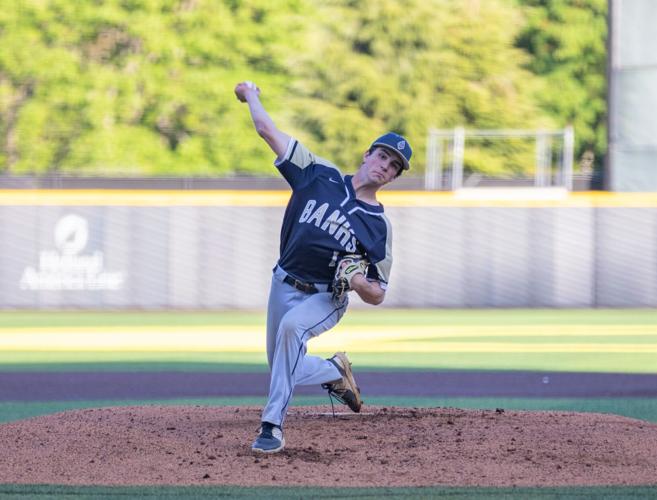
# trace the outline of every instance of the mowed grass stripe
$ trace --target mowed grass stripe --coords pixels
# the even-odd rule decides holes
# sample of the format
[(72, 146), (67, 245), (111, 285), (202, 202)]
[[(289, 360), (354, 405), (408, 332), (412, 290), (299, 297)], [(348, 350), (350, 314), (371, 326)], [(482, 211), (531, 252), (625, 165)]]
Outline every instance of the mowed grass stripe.
[[(631, 353), (582, 353), (570, 352), (552, 353), (509, 352), (499, 353), (465, 352), (350, 352), (350, 358), (358, 371), (397, 370), (405, 371), (422, 370), (505, 370), (640, 373), (657, 373), (656, 353), (637, 352)], [(196, 372), (269, 372), (264, 348), (258, 352), (181, 351), (147, 352), (129, 351), (114, 352), (108, 351), (0, 351), (0, 372), (97, 371), (138, 371), (157, 372), (161, 371)], [(336, 351), (322, 351), (314, 348), (311, 343), (308, 350), (311, 354), (328, 357)]]
[[(351, 309), (340, 325), (352, 326), (384, 327), (453, 326), (501, 327), (522, 326), (529, 328), (558, 325), (590, 325), (626, 327), (630, 325), (657, 326), (657, 310), (653, 309), (469, 309), (397, 309), (378, 308), (374, 309)], [(0, 328), (62, 327), (145, 326), (171, 326), (184, 327), (245, 325), (263, 329), (265, 322), (264, 311), (186, 312), (98, 312), (78, 311), (74, 312), (32, 311), (4, 311), (0, 317)]]
[[(314, 339), (312, 343), (315, 349), (326, 351), (346, 349), (352, 352), (548, 352), (657, 353), (657, 332), (652, 325), (635, 325), (624, 327), (613, 325), (571, 325), (528, 327), (515, 325), (506, 327), (493, 326), (489, 327), (458, 326), (381, 327), (339, 326), (330, 333)], [(229, 325), (220, 327), (106, 327), (0, 329), (0, 350), (11, 351), (154, 351), (161, 352), (186, 350), (190, 352), (207, 351), (262, 352), (265, 339), (264, 329), (241, 325)]]
[[(390, 338), (407, 337), (409, 333), (418, 338), (446, 338), (451, 337), (460, 338), (468, 336), (485, 337), (491, 336), (522, 337), (534, 337), (611, 336), (626, 337), (631, 335), (638, 336), (657, 336), (657, 325), (646, 324), (624, 325), (576, 324), (542, 325), (403, 325), (351, 325), (344, 322), (332, 329), (331, 333), (337, 332), (348, 333), (352, 335), (384, 337)], [(123, 331), (138, 333), (179, 334), (183, 332), (191, 332), (224, 335), (252, 335), (265, 331), (264, 323), (257, 325), (230, 324), (214, 325), (191, 325), (187, 326), (169, 325), (157, 325), (135, 326), (128, 325), (108, 326), (49, 326), (19, 328), (13, 327), (0, 327), (0, 335), (53, 334), (63, 335), (69, 333), (94, 334), (113, 334)]]

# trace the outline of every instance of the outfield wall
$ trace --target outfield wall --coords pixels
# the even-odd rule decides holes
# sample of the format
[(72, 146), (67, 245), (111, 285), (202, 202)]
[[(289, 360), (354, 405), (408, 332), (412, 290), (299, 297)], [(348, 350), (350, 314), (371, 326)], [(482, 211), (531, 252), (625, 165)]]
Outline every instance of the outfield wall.
[[(280, 223), (289, 194), (283, 191), (262, 192), (228, 191), (5, 191), (0, 192), (0, 308), (161, 309), (261, 309), (266, 305), (271, 269), (277, 258)], [(385, 192), (381, 197), (394, 228), (393, 249), (394, 263), (385, 307), (652, 307), (657, 305), (657, 194), (571, 194), (559, 199), (532, 200), (514, 199), (470, 199), (457, 193)]]

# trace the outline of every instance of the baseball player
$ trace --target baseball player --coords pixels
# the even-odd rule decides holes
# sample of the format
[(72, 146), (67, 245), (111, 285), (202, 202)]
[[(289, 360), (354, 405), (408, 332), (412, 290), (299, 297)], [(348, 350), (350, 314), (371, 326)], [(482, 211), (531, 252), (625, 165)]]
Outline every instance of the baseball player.
[(307, 341), (336, 326), (348, 307), (348, 291), (353, 290), (367, 303), (377, 305), (383, 302), (391, 266), (391, 226), (375, 194), (409, 167), (412, 149), (404, 137), (392, 132), (379, 137), (363, 155), (361, 164), (355, 175), (343, 175), (334, 164), (315, 155), (300, 143), (277, 128), (260, 101), (260, 89), (250, 81), (236, 84), (235, 93), (239, 101), (247, 103), (256, 130), (276, 155), (275, 165), (292, 188), (292, 194), (287, 206), (282, 224), (279, 259), (274, 269), (268, 305), (267, 328), (267, 353), (271, 376), (268, 402), (263, 410), (259, 434), (252, 446), (254, 452), (275, 453), (284, 449), (283, 424), (295, 386), (320, 384), (333, 397), (357, 412), (361, 410), (362, 401), (346, 354), (341, 352), (328, 359), (307, 355)]

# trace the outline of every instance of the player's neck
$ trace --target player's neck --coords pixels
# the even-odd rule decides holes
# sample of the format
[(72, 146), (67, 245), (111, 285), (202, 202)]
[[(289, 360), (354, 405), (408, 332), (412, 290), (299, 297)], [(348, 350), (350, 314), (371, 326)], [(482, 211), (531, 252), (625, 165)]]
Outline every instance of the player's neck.
[(376, 197), (376, 194), (380, 186), (367, 182), (367, 180), (359, 170), (352, 178), (352, 185), (357, 199), (366, 203), (373, 205), (378, 205), (379, 203)]

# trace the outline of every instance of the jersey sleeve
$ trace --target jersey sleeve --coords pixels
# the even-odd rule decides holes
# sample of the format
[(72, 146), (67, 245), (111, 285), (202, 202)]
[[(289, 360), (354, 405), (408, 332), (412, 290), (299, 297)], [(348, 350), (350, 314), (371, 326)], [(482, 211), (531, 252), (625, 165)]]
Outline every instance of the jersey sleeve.
[(382, 218), (385, 222), (386, 230), (379, 243), (384, 251), (384, 258), (372, 263), (368, 269), (367, 278), (373, 280), (378, 281), (383, 289), (386, 289), (388, 284), (392, 265), (392, 227), (386, 216), (382, 216)]
[(286, 151), (283, 157), (276, 160), (274, 164), (278, 169), (291, 187), (295, 189), (305, 184), (312, 175), (314, 171), (314, 167), (317, 163), (317, 157), (302, 144), (291, 137)]

